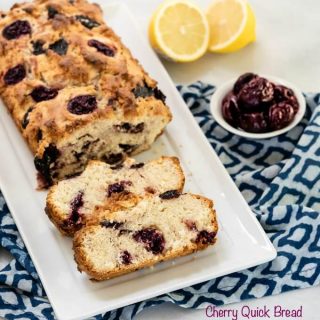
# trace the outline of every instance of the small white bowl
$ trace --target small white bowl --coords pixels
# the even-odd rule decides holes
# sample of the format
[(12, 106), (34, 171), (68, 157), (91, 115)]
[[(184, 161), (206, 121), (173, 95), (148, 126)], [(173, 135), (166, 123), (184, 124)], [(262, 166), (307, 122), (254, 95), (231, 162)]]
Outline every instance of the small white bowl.
[(262, 75), (258, 75), (269, 80), (274, 83), (282, 85), (292, 89), (297, 99), (299, 104), (299, 108), (292, 122), (287, 126), (281, 129), (270, 132), (262, 133), (253, 133), (244, 131), (244, 130), (235, 128), (225, 121), (222, 114), (222, 101), (225, 96), (232, 90), (234, 84), (238, 78), (229, 81), (218, 87), (212, 97), (210, 105), (211, 112), (214, 118), (218, 123), (221, 126), (228, 131), (237, 135), (248, 138), (260, 139), (264, 139), (274, 137), (282, 134), (290, 130), (294, 127), (300, 122), (304, 115), (306, 110), (306, 102), (300, 90), (293, 84), (276, 77), (272, 76)]

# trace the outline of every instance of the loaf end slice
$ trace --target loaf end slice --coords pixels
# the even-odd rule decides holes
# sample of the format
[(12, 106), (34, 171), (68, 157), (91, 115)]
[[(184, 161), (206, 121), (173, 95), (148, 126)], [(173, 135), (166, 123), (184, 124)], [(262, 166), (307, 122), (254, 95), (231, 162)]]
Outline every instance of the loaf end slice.
[(98, 207), (131, 207), (138, 199), (146, 194), (152, 194), (156, 195), (161, 194), (170, 190), (182, 191), (185, 179), (179, 160), (175, 157), (163, 157), (146, 163), (139, 163), (129, 157), (121, 166), (111, 166), (103, 162), (97, 161), (91, 161), (85, 170), (82, 174), (74, 178), (61, 181), (49, 189), (46, 204), (46, 212), (48, 216), (62, 234), (71, 236), (91, 219), (94, 219)]
[(173, 258), (187, 255), (195, 251), (204, 249), (215, 243), (218, 230), (218, 226), (212, 201), (198, 195), (171, 193), (171, 198), (168, 192), (165, 197), (154, 196), (145, 198), (132, 208), (113, 212), (105, 212), (101, 215), (99, 224), (86, 226), (75, 234), (73, 246), (78, 269), (88, 274), (90, 278), (97, 280), (105, 280), (143, 268)]

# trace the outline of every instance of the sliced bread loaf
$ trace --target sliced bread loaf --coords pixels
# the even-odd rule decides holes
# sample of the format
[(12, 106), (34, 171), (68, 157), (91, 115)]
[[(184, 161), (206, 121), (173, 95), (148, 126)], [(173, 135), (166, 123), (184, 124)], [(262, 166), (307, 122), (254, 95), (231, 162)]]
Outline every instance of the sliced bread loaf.
[(76, 233), (74, 239), (74, 246), (75, 258), (79, 270), (87, 273), (94, 280), (104, 280), (137, 270), (172, 258), (189, 254), (197, 250), (203, 249), (215, 243), (218, 227), (212, 201), (201, 196), (170, 191), (158, 196), (146, 196), (136, 204), (133, 200), (133, 206), (124, 210), (100, 210), (99, 221), (85, 227)]
[[(149, 148), (171, 120), (172, 115), (165, 102), (166, 98), (157, 85), (156, 81), (151, 78), (111, 28), (105, 24), (103, 10), (95, 3), (90, 3), (85, 0), (36, 0), (34, 1), (17, 1), (7, 13), (0, 12), (0, 96), (26, 140), (34, 155), (34, 163), (39, 175), (39, 187), (46, 187), (71, 175), (82, 172), (90, 160), (101, 160), (114, 164), (122, 162), (127, 155), (133, 155)], [(9, 1), (1, 0), (1, 5)]]
[(184, 185), (184, 175), (178, 159), (174, 157), (163, 157), (147, 163), (138, 163), (134, 160), (129, 158), (120, 166), (113, 167), (103, 162), (97, 161), (91, 161), (83, 173), (79, 176), (62, 181), (50, 188), (47, 198), (46, 207), (46, 212), (50, 219), (63, 234), (71, 236), (91, 219), (97, 212), (97, 207), (105, 207), (118, 205), (118, 207), (125, 207), (131, 203), (134, 195), (136, 195), (136, 200), (146, 194), (160, 194), (170, 190), (174, 190), (181, 191)]

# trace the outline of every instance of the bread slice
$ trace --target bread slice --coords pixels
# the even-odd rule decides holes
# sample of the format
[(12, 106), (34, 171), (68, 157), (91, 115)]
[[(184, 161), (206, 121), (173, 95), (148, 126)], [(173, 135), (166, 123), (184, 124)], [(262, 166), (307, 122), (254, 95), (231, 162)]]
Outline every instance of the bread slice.
[(167, 192), (162, 196), (147, 196), (127, 210), (105, 210), (100, 213), (99, 222), (85, 227), (75, 234), (73, 246), (78, 269), (87, 273), (93, 280), (104, 280), (137, 270), (173, 258), (186, 255), (205, 248), (215, 243), (218, 227), (212, 201), (201, 196), (190, 194), (180, 194), (176, 192)]
[(91, 161), (83, 173), (79, 176), (62, 181), (50, 188), (47, 198), (46, 205), (46, 212), (51, 221), (55, 224), (62, 234), (71, 236), (91, 219), (96, 214), (96, 207), (105, 207), (118, 205), (124, 207), (127, 205), (127, 197), (132, 203), (133, 195), (137, 195), (137, 199), (147, 194), (160, 194), (170, 190), (182, 191), (185, 178), (178, 159), (174, 157), (161, 157), (159, 159), (145, 163), (138, 163), (134, 160), (129, 158), (120, 166), (113, 167), (103, 162), (97, 161)]

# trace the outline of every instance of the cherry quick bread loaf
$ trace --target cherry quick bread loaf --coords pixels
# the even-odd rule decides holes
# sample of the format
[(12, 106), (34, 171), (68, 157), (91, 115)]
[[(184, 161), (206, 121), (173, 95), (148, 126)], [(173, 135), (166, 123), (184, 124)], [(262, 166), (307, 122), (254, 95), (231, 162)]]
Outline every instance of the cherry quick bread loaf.
[(105, 24), (102, 11), (97, 4), (89, 4), (86, 0), (36, 0), (32, 2), (14, 5), (8, 13), (0, 13), (0, 95), (35, 156), (34, 162), (44, 187), (60, 180), (82, 172), (89, 160), (102, 160), (113, 165), (122, 162), (126, 155), (136, 154), (148, 148), (162, 132), (171, 119), (171, 113), (165, 103), (165, 96), (159, 89), (156, 82), (148, 75), (110, 27)]
[(158, 159), (144, 163), (138, 162), (130, 158), (126, 159), (122, 165), (112, 166), (100, 161), (91, 161), (81, 175), (73, 178), (60, 181), (49, 189), (46, 204), (46, 213), (50, 219), (62, 234), (71, 236), (96, 216), (98, 207), (107, 207), (114, 206), (116, 202), (118, 206), (126, 207), (129, 199), (132, 204), (132, 196), (142, 197), (148, 194), (155, 195), (164, 194), (169, 191), (181, 192), (183, 188), (185, 179), (183, 172), (178, 159), (174, 157), (162, 157)]

